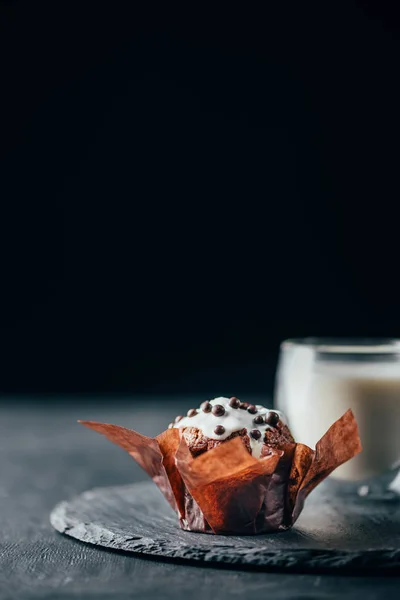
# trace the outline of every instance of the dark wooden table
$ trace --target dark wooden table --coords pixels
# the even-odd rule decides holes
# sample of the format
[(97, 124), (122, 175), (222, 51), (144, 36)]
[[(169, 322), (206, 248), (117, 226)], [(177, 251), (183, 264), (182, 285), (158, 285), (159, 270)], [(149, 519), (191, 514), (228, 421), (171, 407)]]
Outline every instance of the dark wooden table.
[(44, 403), (3, 398), (0, 403), (0, 600), (16, 598), (23, 600), (39, 598), (64, 599), (93, 598), (118, 600), (128, 598), (154, 599), (165, 598), (198, 600), (247, 597), (292, 599), (333, 598), (350, 599), (398, 598), (400, 593), (400, 578), (315, 575), (290, 575), (279, 573), (248, 572), (161, 562), (111, 552), (80, 543), (56, 533), (49, 524), (49, 513), (56, 503), (92, 487), (123, 484), (146, 479), (145, 475), (129, 456), (100, 436), (75, 423), (78, 418), (112, 422), (134, 428), (148, 435), (154, 435), (166, 427), (171, 418), (189, 406), (198, 404), (198, 398), (184, 402), (167, 398), (134, 400), (117, 400), (110, 398), (109, 402), (74, 398)]

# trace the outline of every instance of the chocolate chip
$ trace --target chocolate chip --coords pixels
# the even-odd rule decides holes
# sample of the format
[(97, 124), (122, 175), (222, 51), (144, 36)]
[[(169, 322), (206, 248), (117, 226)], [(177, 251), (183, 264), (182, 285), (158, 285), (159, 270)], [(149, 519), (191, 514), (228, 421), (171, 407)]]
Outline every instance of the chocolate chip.
[(247, 409), (250, 414), (255, 414), (257, 413), (257, 409), (255, 405), (249, 405)]
[(235, 409), (237, 409), (239, 408), (241, 403), (240, 400), (235, 397), (231, 397), (229, 402), (229, 406)]
[(225, 428), (221, 425), (217, 425), (214, 430), (214, 433), (217, 435), (223, 435), (225, 432)]
[(182, 417), (184, 416), (180, 415), (176, 417), (174, 422), (177, 423), (184, 418)]
[(174, 425), (175, 424), (171, 423), (168, 425), (168, 429), (170, 429), (174, 427)]
[(207, 413), (211, 412), (212, 408), (212, 406), (210, 402), (208, 401), (204, 401), (200, 406), (203, 412)]
[(191, 409), (187, 412), (187, 416), (189, 417), (193, 417), (197, 414), (197, 410), (195, 409)]
[(213, 415), (218, 416), (222, 416), (225, 414), (225, 410), (224, 406), (220, 405), (214, 405), (212, 409), (212, 411)]
[(274, 427), (278, 424), (279, 420), (279, 416), (276, 412), (272, 411), (269, 411), (265, 418), (266, 425), (267, 424), (273, 427)]
[(250, 435), (253, 439), (258, 440), (260, 439), (262, 434), (261, 434), (260, 430), (256, 429), (254, 429), (250, 431)]
[(249, 403), (245, 402), (241, 402), (239, 406), (240, 409), (247, 410), (248, 406), (249, 408)]
[(262, 415), (258, 415), (254, 418), (253, 423), (257, 425), (261, 425), (264, 424), (264, 416)]

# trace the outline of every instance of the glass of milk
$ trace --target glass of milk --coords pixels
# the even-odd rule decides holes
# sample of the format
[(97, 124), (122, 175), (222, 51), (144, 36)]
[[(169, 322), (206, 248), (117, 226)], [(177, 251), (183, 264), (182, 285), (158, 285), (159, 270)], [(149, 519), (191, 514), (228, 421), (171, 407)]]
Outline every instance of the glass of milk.
[(393, 469), (389, 486), (392, 494), (400, 493), (400, 476), (396, 478), (397, 469), (400, 465), (400, 340), (388, 339), (338, 339), (306, 338), (282, 341), (276, 379), (274, 405), (287, 416), (289, 426), (296, 440), (313, 447), (334, 421), (351, 408), (357, 420), (363, 451), (358, 455), (334, 471), (332, 478), (360, 482), (359, 493), (366, 496), (371, 489), (377, 490), (377, 484), (368, 485), (377, 477)]

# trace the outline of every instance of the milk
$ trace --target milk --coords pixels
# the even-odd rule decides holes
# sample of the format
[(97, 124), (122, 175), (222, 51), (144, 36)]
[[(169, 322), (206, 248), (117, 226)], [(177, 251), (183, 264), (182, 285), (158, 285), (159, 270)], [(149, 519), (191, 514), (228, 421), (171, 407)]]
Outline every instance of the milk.
[(297, 347), (280, 365), (276, 395), (276, 406), (286, 414), (289, 426), (296, 440), (313, 447), (334, 421), (344, 414), (351, 407), (358, 423), (363, 450), (360, 454), (337, 469), (332, 475), (337, 478), (351, 480), (358, 480), (375, 476), (397, 465), (400, 459), (400, 362), (388, 360), (376, 362), (367, 357), (364, 361), (316, 360), (313, 348)]

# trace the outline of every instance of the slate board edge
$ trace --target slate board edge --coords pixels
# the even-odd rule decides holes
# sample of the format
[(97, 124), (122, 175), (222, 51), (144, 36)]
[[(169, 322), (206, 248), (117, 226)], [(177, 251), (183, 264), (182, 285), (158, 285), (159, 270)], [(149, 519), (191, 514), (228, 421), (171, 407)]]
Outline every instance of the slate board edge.
[[(122, 537), (102, 526), (91, 523), (85, 523), (70, 516), (68, 511), (74, 501), (88, 492), (84, 492), (68, 501), (64, 501), (56, 505), (50, 516), (50, 523), (58, 532), (85, 543), (115, 551), (120, 551), (168, 560), (188, 561), (194, 564), (203, 563), (218, 566), (233, 566), (237, 568), (294, 572), (301, 573), (330, 572), (368, 575), (400, 573), (400, 549), (396, 548), (357, 551), (347, 550), (286, 548), (274, 550), (263, 548), (230, 548), (223, 544), (221, 546), (215, 545), (209, 548), (184, 547), (147, 537), (140, 536)], [(101, 487), (89, 491), (95, 493), (101, 492)]]

